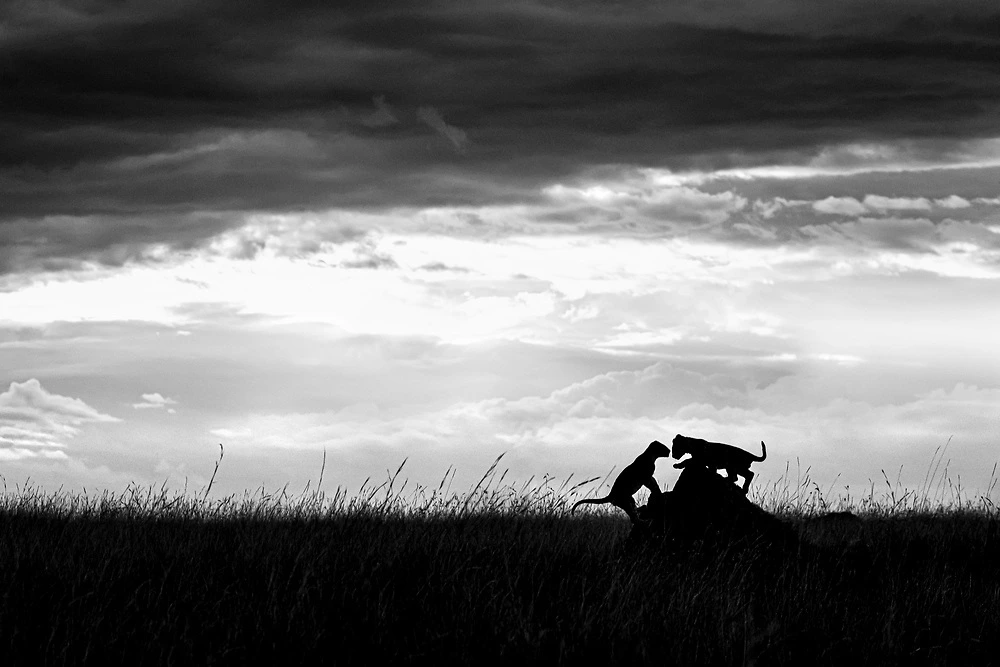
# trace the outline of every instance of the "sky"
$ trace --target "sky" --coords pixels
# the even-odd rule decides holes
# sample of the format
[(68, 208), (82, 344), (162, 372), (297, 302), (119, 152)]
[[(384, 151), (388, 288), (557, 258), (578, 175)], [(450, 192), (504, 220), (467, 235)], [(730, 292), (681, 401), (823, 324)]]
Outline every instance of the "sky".
[[(405, 465), (401, 478), (434, 487), (452, 470), (455, 489), (472, 486), (500, 454), (511, 480), (603, 477), (628, 463), (654, 438), (667, 442), (678, 433), (769, 452), (753, 484), (762, 486), (806, 468), (826, 494), (860, 496), (890, 480), (920, 490), (939, 450), (947, 445), (948, 485), (987, 494), (1000, 449), (1000, 58), (1000, 8), (988, 0), (926, 0), (430, 1), (13, 0), (0, 5), (0, 469), (6, 487), (120, 490), (131, 484), (203, 489), (224, 444), (215, 491), (300, 489), (308, 482), (354, 492)], [(661, 460), (656, 479), (669, 488), (677, 472)]]

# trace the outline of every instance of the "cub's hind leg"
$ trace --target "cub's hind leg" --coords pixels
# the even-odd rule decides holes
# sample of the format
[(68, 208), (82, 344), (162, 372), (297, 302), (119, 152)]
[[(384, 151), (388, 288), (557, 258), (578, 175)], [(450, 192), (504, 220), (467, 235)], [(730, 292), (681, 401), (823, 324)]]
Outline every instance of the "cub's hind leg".
[(748, 489), (752, 479), (754, 478), (755, 474), (748, 469), (741, 473), (744, 477), (744, 483), (742, 488), (744, 493), (748, 493)]
[(631, 496), (627, 496), (615, 501), (615, 505), (627, 513), (632, 523), (636, 525), (640, 523), (637, 507), (634, 498)]

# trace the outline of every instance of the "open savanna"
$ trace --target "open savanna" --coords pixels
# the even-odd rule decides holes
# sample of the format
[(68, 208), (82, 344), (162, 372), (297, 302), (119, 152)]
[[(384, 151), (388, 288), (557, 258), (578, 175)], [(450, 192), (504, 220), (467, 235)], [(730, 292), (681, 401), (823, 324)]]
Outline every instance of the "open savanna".
[[(5, 664), (339, 664), (479, 664), (834, 665), (997, 664), (1000, 660), (1000, 514), (986, 496), (971, 501), (942, 499), (927, 487), (911, 493), (890, 484), (859, 499), (841, 498), (833, 508), (806, 475), (751, 492), (751, 498), (798, 530), (803, 540), (779, 549), (760, 543), (631, 541), (628, 520), (617, 509), (568, 512), (570, 502), (595, 492), (597, 484), (557, 484), (548, 478), (518, 486), (506, 484), (493, 467), (476, 488), (457, 494), (442, 488), (405, 490), (396, 477), (352, 495), (342, 492), (258, 493), (220, 498), (133, 487), (120, 494), (47, 493), (30, 486), (6, 490), (0, 502), (0, 660)], [(849, 506), (861, 522), (827, 522), (817, 517)]]

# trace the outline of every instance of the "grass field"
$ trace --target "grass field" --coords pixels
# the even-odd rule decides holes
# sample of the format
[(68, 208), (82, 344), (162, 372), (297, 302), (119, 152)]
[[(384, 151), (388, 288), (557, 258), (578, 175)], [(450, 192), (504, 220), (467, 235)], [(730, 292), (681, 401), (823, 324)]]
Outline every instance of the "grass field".
[[(887, 483), (887, 490), (832, 504), (803, 476), (767, 487), (754, 500), (810, 537), (779, 553), (753, 543), (710, 547), (707, 542), (633, 544), (624, 515), (596, 510), (567, 514), (568, 503), (595, 487), (549, 480), (510, 486), (494, 467), (474, 490), (452, 494), (446, 488), (405, 490), (395, 477), (355, 495), (311, 491), (215, 498), (132, 487), (122, 494), (76, 495), (19, 487), (6, 491), (0, 501), (0, 651), (4, 664), (231, 664), (265, 660), (276, 664), (471, 663), (719, 665), (996, 664), (1000, 659), (1000, 514), (988, 499), (937, 499), (928, 486), (911, 493)], [(816, 517), (849, 506), (863, 519), (847, 537)]]

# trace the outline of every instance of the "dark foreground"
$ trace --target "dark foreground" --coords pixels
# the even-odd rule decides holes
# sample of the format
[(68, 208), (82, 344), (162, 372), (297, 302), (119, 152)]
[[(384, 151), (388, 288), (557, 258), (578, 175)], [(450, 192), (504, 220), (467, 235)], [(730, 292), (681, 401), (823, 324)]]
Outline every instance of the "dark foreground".
[(1000, 655), (1000, 520), (994, 512), (962, 512), (869, 516), (847, 537), (833, 524), (787, 521), (811, 540), (777, 550), (747, 541), (732, 544), (628, 542), (628, 522), (615, 515), (515, 511), (394, 516), (367, 511), (273, 513), (256, 518), (249, 512), (203, 516), (173, 512), (152, 515), (111, 509), (70, 512), (9, 506), (0, 515), (0, 657), (4, 664), (230, 664), (264, 660), (285, 664), (463, 663), (719, 665), (841, 665), (998, 664)]

